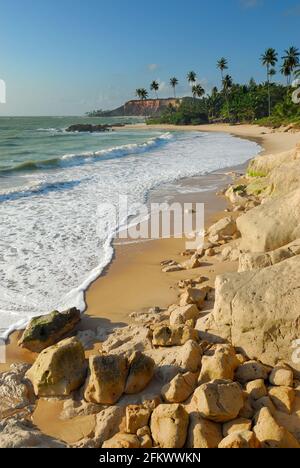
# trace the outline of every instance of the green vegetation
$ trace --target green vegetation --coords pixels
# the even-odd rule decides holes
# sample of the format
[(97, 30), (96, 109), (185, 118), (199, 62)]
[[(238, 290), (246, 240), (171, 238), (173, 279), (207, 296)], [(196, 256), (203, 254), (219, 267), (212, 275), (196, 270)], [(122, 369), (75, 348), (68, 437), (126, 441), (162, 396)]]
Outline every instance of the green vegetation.
[[(293, 78), (300, 77), (300, 52), (295, 46), (284, 51), (280, 72), (286, 79), (286, 84), (274, 83), (274, 77), (277, 73), (274, 67), (278, 64), (279, 56), (275, 49), (271, 48), (267, 49), (260, 58), (262, 66), (266, 67), (266, 81), (262, 83), (256, 83), (252, 77), (247, 85), (235, 83), (231, 75), (225, 73), (229, 68), (228, 60), (223, 57), (217, 61), (217, 67), (221, 75), (221, 88), (214, 87), (206, 96), (203, 87), (197, 83), (197, 75), (193, 70), (187, 74), (187, 81), (191, 87), (193, 99), (187, 98), (178, 99), (177, 105), (171, 106), (158, 118), (148, 120), (149, 125), (153, 123), (183, 125), (206, 123), (225, 122), (233, 124), (242, 123), (255, 123), (266, 126), (277, 127), (292, 124), (300, 127), (300, 106), (292, 102), (292, 95), (295, 90), (291, 85)], [(170, 79), (170, 85), (174, 90), (174, 96), (176, 99), (176, 87), (179, 81), (175, 77)]]
[(267, 176), (267, 174), (262, 172), (249, 170), (248, 169), (247, 174), (249, 177), (258, 178), (263, 178)]

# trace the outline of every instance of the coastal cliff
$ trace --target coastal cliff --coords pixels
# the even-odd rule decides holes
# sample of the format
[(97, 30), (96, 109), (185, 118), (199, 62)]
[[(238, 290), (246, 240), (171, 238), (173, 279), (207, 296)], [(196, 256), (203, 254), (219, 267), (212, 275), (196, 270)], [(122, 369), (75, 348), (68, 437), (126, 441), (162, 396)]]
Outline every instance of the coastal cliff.
[(119, 108), (109, 111), (96, 111), (90, 114), (92, 116), (110, 117), (135, 116), (147, 117), (150, 116), (158, 116), (162, 114), (162, 112), (170, 106), (178, 106), (181, 101), (173, 98), (167, 99), (158, 99), (136, 100), (132, 100), (127, 102)]

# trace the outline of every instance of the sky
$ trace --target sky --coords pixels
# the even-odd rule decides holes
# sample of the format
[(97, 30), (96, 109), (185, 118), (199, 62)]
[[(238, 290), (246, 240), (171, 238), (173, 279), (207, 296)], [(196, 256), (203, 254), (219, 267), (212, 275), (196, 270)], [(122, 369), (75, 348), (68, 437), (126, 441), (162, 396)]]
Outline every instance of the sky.
[[(300, 48), (300, 0), (84, 0), (0, 0), (0, 79), (6, 82), (6, 104), (0, 104), (0, 115), (81, 115), (92, 109), (109, 109), (119, 106), (125, 101), (135, 98), (135, 90), (139, 87), (148, 87), (153, 79), (158, 80), (161, 86), (160, 97), (168, 97), (173, 94), (169, 86), (169, 77), (176, 76), (179, 80), (178, 95), (182, 96), (191, 93), (185, 78), (189, 70), (196, 71), (199, 81), (208, 93), (214, 85), (220, 85), (220, 76), (216, 66), (217, 60), (223, 56), (227, 58), (230, 66), (229, 73), (236, 82), (248, 82), (252, 76), (258, 81), (265, 80), (265, 71), (258, 60), (267, 47), (274, 47), (282, 57), (285, 48), (293, 45)], [(283, 78), (278, 74), (275, 79), (279, 81)]]

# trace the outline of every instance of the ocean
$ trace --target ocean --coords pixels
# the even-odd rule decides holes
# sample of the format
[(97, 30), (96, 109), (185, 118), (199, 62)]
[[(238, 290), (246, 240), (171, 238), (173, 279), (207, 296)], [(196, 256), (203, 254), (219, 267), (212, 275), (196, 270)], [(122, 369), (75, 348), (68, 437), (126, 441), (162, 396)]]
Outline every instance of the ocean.
[[(106, 133), (68, 133), (64, 130), (73, 123), (110, 123), (123, 122), (121, 118), (115, 119), (72, 117), (14, 117), (8, 118), (0, 117), (0, 337), (5, 338), (12, 330), (22, 328), (34, 316), (47, 313), (55, 309), (62, 310), (74, 306), (85, 310), (84, 292), (112, 260), (114, 252), (112, 242), (120, 226), (115, 226), (110, 217), (110, 212), (102, 208), (108, 204), (118, 207), (119, 196), (127, 196), (134, 216), (134, 203), (146, 201), (150, 191), (164, 184), (177, 182), (180, 191), (180, 179), (210, 172), (223, 168), (241, 164), (258, 153), (261, 149), (256, 143), (221, 133), (189, 132), (164, 132), (156, 130), (124, 129)], [(122, 219), (123, 226), (129, 220)]]

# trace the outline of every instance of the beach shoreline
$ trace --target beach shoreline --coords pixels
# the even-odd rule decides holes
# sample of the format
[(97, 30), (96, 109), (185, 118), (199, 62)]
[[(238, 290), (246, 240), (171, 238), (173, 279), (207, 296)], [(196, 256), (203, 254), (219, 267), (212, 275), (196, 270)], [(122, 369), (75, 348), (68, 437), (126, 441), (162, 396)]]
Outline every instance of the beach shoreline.
[[(86, 309), (82, 317), (80, 329), (95, 329), (100, 326), (108, 330), (112, 329), (116, 326), (124, 325), (130, 322), (130, 314), (140, 309), (144, 310), (156, 303), (162, 307), (166, 306), (177, 298), (174, 289), (174, 279), (170, 279), (161, 272), (160, 262), (170, 257), (181, 261), (180, 253), (184, 250), (184, 239), (176, 239), (170, 238), (138, 243), (126, 248), (116, 245), (114, 258), (101, 275), (89, 287), (85, 293)], [(229, 133), (233, 136), (254, 141), (262, 147), (261, 155), (271, 153), (276, 154), (292, 149), (299, 140), (299, 133), (287, 133), (275, 132), (267, 128), (254, 125), (235, 125), (219, 124), (188, 126), (158, 125), (133, 124), (117, 130), (122, 132), (128, 128), (168, 131), (192, 131)], [(22, 333), (22, 329), (12, 333), (9, 337), (5, 346), (6, 364), (0, 364), (0, 372), (6, 371), (13, 362), (25, 362), (32, 363), (37, 356), (18, 347), (17, 342)], [(231, 178), (227, 177), (226, 181), (220, 180), (216, 189), (207, 192), (206, 205), (206, 223), (210, 224), (222, 216), (227, 205), (226, 200), (216, 196), (216, 192), (220, 190), (231, 182)], [(195, 192), (192, 196), (175, 198), (180, 202), (197, 202), (200, 193), (200, 203), (204, 192)], [(146, 275), (147, 281), (143, 284), (144, 288), (136, 288), (136, 281), (140, 282), (141, 275), (145, 270), (145, 265), (148, 270)], [(127, 298), (121, 302), (114, 293), (116, 289), (123, 292)], [(225, 173), (240, 168), (232, 168), (228, 167), (219, 172)], [(203, 185), (208, 176), (199, 176)], [(198, 176), (187, 178), (194, 183)], [(138, 290), (145, 291), (142, 298)], [(181, 277), (180, 272), (173, 276)]]
[[(167, 274), (162, 272), (161, 262), (170, 259), (181, 262), (185, 259), (180, 255), (185, 249), (184, 244), (185, 240), (172, 238), (125, 245), (115, 245), (115, 258), (103, 274), (89, 288), (86, 293), (87, 308), (76, 331), (95, 330), (100, 327), (108, 332), (134, 323), (134, 318), (129, 316), (136, 312), (145, 312), (151, 307), (167, 308), (178, 301), (178, 290), (177, 285), (179, 281), (195, 279), (201, 276), (207, 277), (207, 286), (214, 288), (216, 277), (221, 274), (238, 271), (238, 261), (220, 261), (213, 258), (206, 264), (199, 268)], [(60, 417), (64, 402), (40, 399), (33, 416), (33, 421), (43, 433), (69, 443), (76, 443), (90, 432), (95, 423), (95, 416), (91, 415), (63, 421)], [(206, 210), (206, 227), (226, 216), (225, 210), (230, 206), (224, 196), (216, 195), (216, 192), (239, 180), (228, 173), (232, 170), (242, 174), (246, 168), (246, 163), (243, 167), (229, 168), (204, 176), (187, 178), (186, 182), (202, 188), (214, 181), (214, 190), (193, 192), (187, 195), (174, 196), (174, 200), (185, 202), (204, 202)], [(273, 133), (266, 129), (247, 126), (236, 131), (237, 127), (219, 126), (217, 131), (226, 131), (241, 138), (251, 138), (262, 146), (262, 154), (271, 153), (275, 154), (293, 149), (300, 138), (300, 134), (289, 134)], [(13, 362), (33, 364), (37, 355), (16, 346), (22, 332), (13, 332), (6, 346), (7, 360), (6, 365), (0, 365), (0, 372), (7, 371)], [(86, 352), (86, 357), (97, 354), (102, 344), (98, 342)], [(214, 301), (206, 303), (207, 312), (212, 309)], [(206, 126), (199, 126), (196, 131), (208, 131)], [(178, 129), (163, 126), (162, 130)], [(239, 213), (230, 212), (234, 219)], [(153, 193), (154, 200), (160, 194)]]

